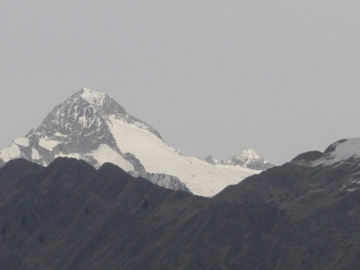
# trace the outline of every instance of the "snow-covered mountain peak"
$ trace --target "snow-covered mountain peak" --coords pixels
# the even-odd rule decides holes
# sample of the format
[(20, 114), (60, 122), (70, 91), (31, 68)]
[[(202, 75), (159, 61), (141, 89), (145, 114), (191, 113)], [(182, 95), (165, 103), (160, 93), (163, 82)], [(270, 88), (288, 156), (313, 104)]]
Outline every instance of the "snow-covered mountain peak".
[(212, 164), (196, 158), (182, 155), (175, 149), (165, 144), (159, 133), (151, 126), (126, 112), (124, 108), (108, 95), (94, 91), (88, 88), (83, 88), (55, 107), (48, 115), (37, 129), (31, 131), (23, 138), (15, 139), (11, 145), (0, 150), (0, 167), (10, 160), (17, 158), (24, 158), (45, 166), (51, 163), (55, 158), (65, 156), (84, 160), (98, 168), (105, 162), (110, 162), (120, 167), (126, 171), (131, 171), (159, 185), (170, 188), (186, 190), (185, 186), (195, 194), (205, 196), (213, 196), (228, 185), (235, 184), (246, 177), (258, 173), (272, 165), (261, 159), (253, 150), (247, 150), (233, 157), (232, 162), (221, 162), (214, 160)]
[[(69, 97), (68, 99), (54, 108), (40, 126), (35, 131), (35, 133), (42, 133), (48, 136), (55, 133), (65, 136), (73, 135), (88, 136), (88, 133), (94, 134), (107, 129), (106, 133), (110, 135), (109, 126), (111, 119), (116, 119), (128, 124), (134, 125), (138, 127), (149, 131), (162, 140), (161, 135), (151, 126), (127, 113), (124, 108), (108, 95), (94, 91), (88, 88), (83, 88), (78, 92)], [(110, 141), (115, 141), (111, 139)]]
[(88, 88), (83, 88), (53, 109), (38, 128), (29, 132), (25, 138), (19, 138), (14, 141), (11, 146), (0, 151), (0, 167), (5, 162), (16, 157), (22, 157), (45, 166), (52, 162), (57, 156), (65, 156), (79, 158), (83, 159), (98, 168), (105, 162), (112, 162), (127, 171), (134, 170), (144, 173), (145, 171), (142, 164), (136, 159), (120, 150), (110, 128), (112, 124), (111, 119), (116, 119), (121, 122), (130, 123), (145, 130), (152, 131), (156, 134), (156, 130), (140, 120), (133, 117), (127, 113), (124, 108), (106, 94), (93, 91)]
[(88, 88), (84, 87), (80, 92), (80, 97), (87, 101), (88, 102), (93, 105), (102, 106), (106, 96), (105, 94), (98, 92), (96, 92)]

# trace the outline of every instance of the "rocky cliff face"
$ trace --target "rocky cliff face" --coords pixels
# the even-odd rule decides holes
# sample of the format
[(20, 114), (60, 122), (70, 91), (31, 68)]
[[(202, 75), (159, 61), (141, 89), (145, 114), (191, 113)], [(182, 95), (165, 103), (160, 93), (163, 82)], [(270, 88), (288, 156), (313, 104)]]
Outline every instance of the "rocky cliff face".
[(145, 172), (139, 173), (136, 171), (132, 171), (128, 173), (130, 174), (130, 175), (137, 178), (140, 177), (148, 180), (154, 184), (155, 184), (162, 187), (174, 190), (180, 190), (185, 191), (191, 193), (191, 191), (187, 188), (185, 184), (180, 181), (177, 177), (169, 175), (163, 174), (159, 174), (149, 173)]

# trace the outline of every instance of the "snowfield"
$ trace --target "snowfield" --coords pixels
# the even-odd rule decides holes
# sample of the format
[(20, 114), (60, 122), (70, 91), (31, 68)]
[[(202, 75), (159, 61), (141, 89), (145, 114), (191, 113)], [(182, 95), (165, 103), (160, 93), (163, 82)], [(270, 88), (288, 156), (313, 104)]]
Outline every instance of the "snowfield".
[(141, 129), (134, 125), (125, 123), (123, 120), (114, 118), (116, 116), (110, 116), (108, 121), (110, 129), (116, 140), (118, 148), (124, 153), (129, 151), (138, 158), (144, 166), (146, 171), (150, 173), (164, 173), (178, 177), (194, 194), (209, 197), (215, 195), (227, 186), (239, 183), (243, 179), (251, 175), (262, 172), (238, 166), (220, 165), (213, 165), (197, 158), (184, 156), (180, 154), (173, 148), (166, 145), (163, 141), (147, 130)]

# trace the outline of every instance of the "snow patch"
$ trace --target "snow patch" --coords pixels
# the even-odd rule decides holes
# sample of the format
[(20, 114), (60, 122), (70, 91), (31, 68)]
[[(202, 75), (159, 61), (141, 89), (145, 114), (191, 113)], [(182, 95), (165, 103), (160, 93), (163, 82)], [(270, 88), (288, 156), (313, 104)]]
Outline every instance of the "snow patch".
[(66, 157), (70, 158), (81, 159), (81, 155), (77, 153), (67, 154), (68, 155), (61, 153), (56, 155), (55, 154), (55, 158), (60, 157)]
[(132, 164), (128, 161), (123, 158), (123, 156), (116, 151), (111, 148), (107, 145), (105, 144), (101, 144), (98, 149), (94, 151), (89, 154), (86, 154), (85, 157), (90, 156), (94, 158), (98, 162), (100, 166), (105, 163), (108, 162), (112, 163), (118, 166), (124, 170), (126, 171), (130, 171), (134, 170), (134, 168)]
[(64, 135), (58, 132), (57, 132), (53, 134), (57, 137), (69, 137), (66, 135)]
[(41, 157), (38, 151), (34, 148), (32, 148), (32, 155), (31, 156), (33, 160), (40, 160), (41, 158)]
[(29, 139), (25, 137), (20, 137), (22, 138), (18, 138), (13, 141), (13, 143), (14, 143), (21, 146), (29, 147), (29, 143), (30, 143)]
[(1, 158), (4, 162), (7, 162), (13, 159), (18, 158), (21, 156), (21, 152), (18, 145), (14, 144), (11, 144), (11, 145), (7, 147), (0, 150), (0, 154)]
[(47, 138), (41, 138), (39, 141), (39, 146), (40, 146), (50, 151), (51, 151), (60, 143), (57, 141), (51, 140)]

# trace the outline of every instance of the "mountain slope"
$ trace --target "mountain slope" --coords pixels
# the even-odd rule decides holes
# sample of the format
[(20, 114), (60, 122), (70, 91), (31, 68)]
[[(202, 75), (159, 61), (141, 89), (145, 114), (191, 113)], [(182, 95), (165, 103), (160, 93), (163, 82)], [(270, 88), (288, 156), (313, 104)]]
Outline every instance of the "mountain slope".
[(316, 166), (320, 165), (325, 166), (331, 166), (336, 164), (340, 164), (349, 162), (353, 162), (355, 160), (360, 161), (360, 138), (352, 138), (350, 139), (343, 139), (336, 142), (332, 144), (322, 153), (318, 151), (313, 151), (302, 154), (294, 158), (292, 162), (299, 164), (311, 166)]
[(7, 269), (160, 269), (252, 269), (276, 266), (276, 260), (268, 256), (269, 246), (273, 246), (276, 251), (286, 253), (281, 244), (273, 244), (274, 238), (283, 233), (295, 238), (296, 236), (283, 226), (285, 221), (277, 207), (269, 205), (250, 206), (226, 203), (213, 203), (210, 199), (192, 195), (186, 192), (169, 190), (153, 185), (141, 178), (133, 178), (118, 167), (107, 162), (97, 171), (85, 162), (66, 158), (58, 158), (46, 168), (23, 160), (13, 160), (0, 169), (0, 190), (3, 194), (0, 198), (0, 224), (2, 231), (0, 235), (0, 269)]
[(153, 185), (141, 178), (134, 178), (113, 164), (105, 163), (97, 171), (84, 161), (59, 157), (46, 168), (22, 159), (9, 161), (0, 171), (0, 269), (223, 269), (359, 269), (360, 239), (360, 197), (359, 180), (360, 162), (354, 159), (332, 165), (307, 166), (291, 163), (269, 169), (257, 175), (253, 175), (236, 185), (228, 187), (212, 198), (203, 198), (186, 192), (169, 190)]
[(71, 157), (84, 160), (98, 169), (104, 162), (110, 162), (121, 167), (126, 171), (132, 171), (134, 175), (139, 175), (149, 178), (152, 182), (166, 187), (175, 188), (187, 187), (195, 194), (206, 196), (213, 196), (228, 185), (236, 184), (246, 177), (260, 172), (256, 166), (250, 166), (245, 162), (239, 163), (210, 164), (197, 158), (184, 156), (173, 148), (165, 144), (160, 134), (151, 126), (127, 113), (124, 108), (107, 95), (84, 88), (54, 108), (37, 129), (33, 130), (23, 138), (15, 139), (9, 147), (3, 148), (0, 152), (0, 167), (13, 158), (24, 158), (44, 166), (48, 166), (56, 157)]

